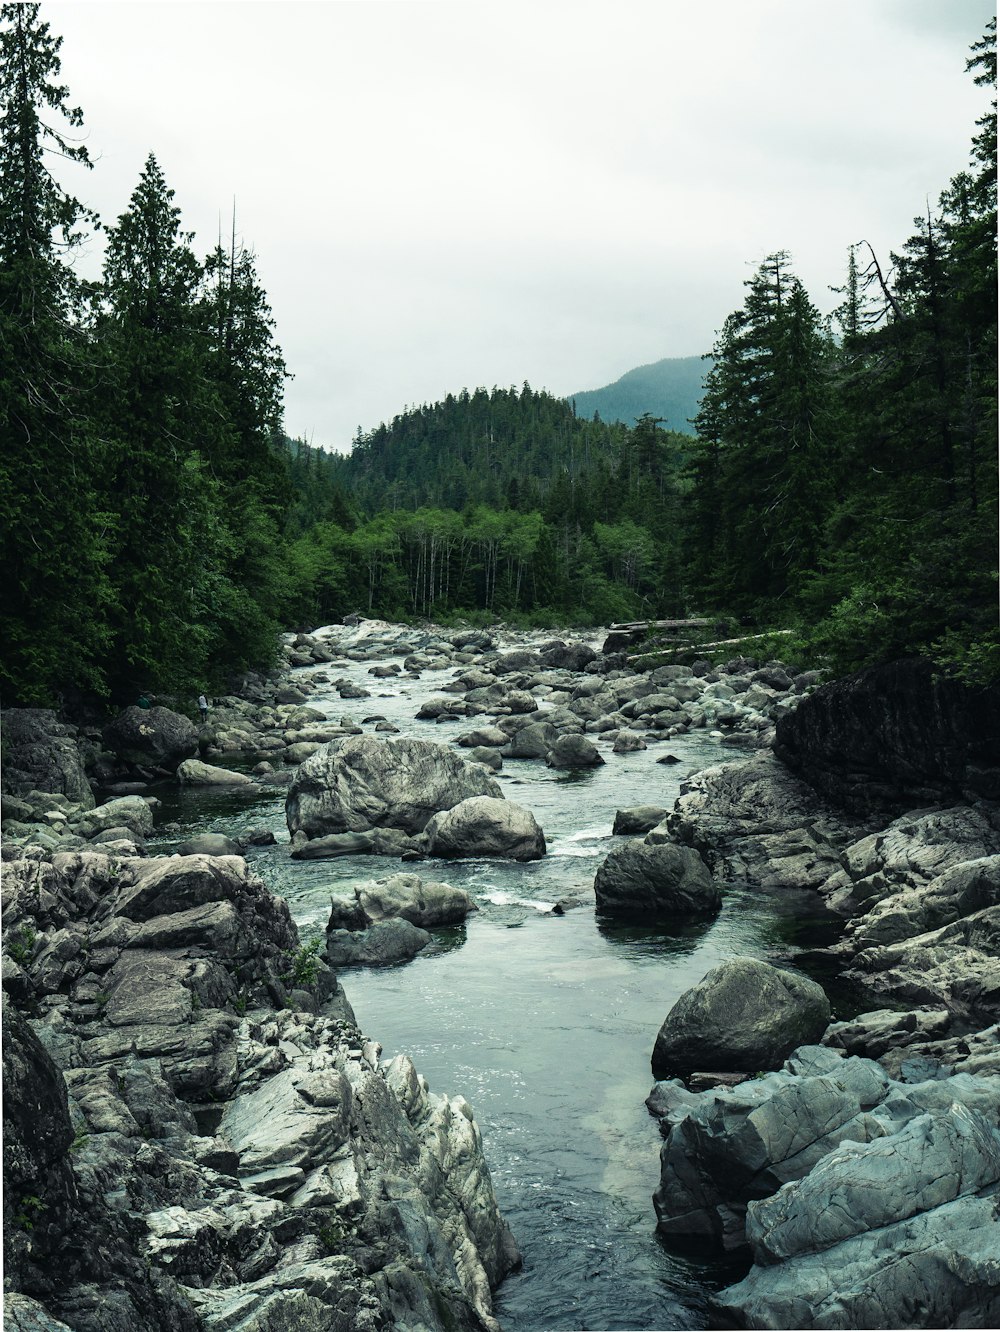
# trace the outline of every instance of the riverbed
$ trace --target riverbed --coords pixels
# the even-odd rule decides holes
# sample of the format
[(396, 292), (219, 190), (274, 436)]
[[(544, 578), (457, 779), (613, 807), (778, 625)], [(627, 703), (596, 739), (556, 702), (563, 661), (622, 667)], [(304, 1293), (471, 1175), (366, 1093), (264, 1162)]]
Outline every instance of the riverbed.
[[(671, 806), (687, 773), (739, 755), (701, 730), (619, 756), (604, 745), (605, 766), (571, 773), (548, 770), (543, 762), (507, 760), (497, 778), (507, 798), (530, 808), (547, 834), (546, 859), (527, 864), (480, 860), (403, 866), (466, 888), (480, 909), (462, 926), (436, 932), (435, 944), (403, 967), (348, 969), (340, 977), (363, 1031), (382, 1043), (384, 1059), (405, 1051), (434, 1090), (463, 1095), (475, 1109), (500, 1206), (522, 1250), (525, 1264), (497, 1291), (496, 1312), (506, 1332), (541, 1332), (548, 1329), (681, 1329), (707, 1326), (706, 1296), (745, 1271), (703, 1251), (671, 1252), (657, 1238), (651, 1196), (658, 1181), (659, 1130), (643, 1104), (652, 1084), (649, 1061), (658, 1027), (677, 998), (717, 963), (737, 955), (786, 962), (825, 928), (812, 897), (802, 892), (767, 897), (746, 886), (731, 886), (716, 920), (669, 930), (609, 925), (596, 919), (590, 890), (601, 859), (622, 840), (611, 833), (616, 810), (642, 804)], [(171, 799), (161, 816), (180, 822), (183, 836), (208, 829), (233, 835), (263, 826), (273, 829), (279, 844), (246, 852), (269, 886), (287, 899), (305, 941), (324, 931), (331, 897), (348, 895), (355, 883), (399, 871), (399, 862), (368, 857), (296, 862), (289, 855), (283, 792), (254, 797), (184, 790)], [(477, 723), (415, 721), (421, 703), (437, 694), (451, 673), (429, 672), (420, 679), (372, 680), (367, 661), (297, 672), (322, 680), (309, 705), (372, 729), (376, 716), (390, 721), (403, 733), (446, 743)], [(365, 700), (343, 701), (332, 684), (348, 677), (372, 692)], [(585, 901), (558, 914), (553, 906), (583, 893)], [(668, 752), (679, 762), (657, 763)]]

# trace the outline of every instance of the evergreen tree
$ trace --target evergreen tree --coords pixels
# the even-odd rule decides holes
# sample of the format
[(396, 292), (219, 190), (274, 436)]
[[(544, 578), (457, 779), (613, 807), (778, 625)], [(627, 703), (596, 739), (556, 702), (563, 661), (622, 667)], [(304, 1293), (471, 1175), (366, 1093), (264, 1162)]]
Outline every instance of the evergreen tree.
[(102, 687), (100, 659), (106, 643), (105, 616), (111, 595), (107, 578), (106, 518), (99, 491), (101, 443), (88, 414), (90, 349), (79, 317), (85, 294), (67, 262), (85, 224), (97, 219), (61, 186), (46, 164), (50, 156), (89, 168), (87, 149), (70, 133), (82, 127), (82, 112), (69, 104), (67, 88), (59, 83), (61, 42), (39, 18), (39, 4), (5, 4), (0, 11), (0, 353), (0, 527), (5, 585), (0, 627), (3, 649), (2, 677), (7, 703), (52, 703), (65, 689)]

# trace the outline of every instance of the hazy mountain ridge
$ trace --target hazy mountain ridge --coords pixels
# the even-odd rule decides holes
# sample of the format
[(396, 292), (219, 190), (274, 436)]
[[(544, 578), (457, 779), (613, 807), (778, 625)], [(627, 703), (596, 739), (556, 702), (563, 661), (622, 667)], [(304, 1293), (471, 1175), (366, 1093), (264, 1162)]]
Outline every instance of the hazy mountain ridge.
[(667, 428), (681, 433), (695, 434), (690, 419), (696, 414), (704, 389), (704, 379), (711, 365), (711, 359), (697, 356), (678, 358), (667, 358), (629, 370), (617, 380), (601, 388), (574, 393), (567, 396), (567, 401), (574, 403), (578, 416), (588, 418), (596, 411), (605, 422), (619, 421), (631, 425), (646, 412), (663, 419)]

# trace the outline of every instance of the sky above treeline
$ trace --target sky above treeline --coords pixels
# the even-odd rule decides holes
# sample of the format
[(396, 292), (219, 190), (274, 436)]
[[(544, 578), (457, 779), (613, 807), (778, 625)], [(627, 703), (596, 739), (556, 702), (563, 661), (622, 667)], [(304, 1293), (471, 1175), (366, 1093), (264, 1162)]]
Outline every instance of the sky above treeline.
[[(885, 265), (913, 230), (913, 221), (968, 162), (969, 143), (989, 99), (964, 68), (994, 9), (991, 0), (348, 0), (123, 0), (51, 0), (41, 10), (62, 43), (63, 79), (82, 112), (95, 171), (67, 170), (62, 179), (109, 224), (125, 210), (149, 151), (155, 152), (200, 255), (229, 235), (234, 201), (238, 237), (254, 251), (292, 379), (286, 390), (285, 431), (334, 450), (406, 408), (467, 388), (530, 384), (561, 396), (606, 384), (638, 364), (707, 352), (728, 313), (742, 305), (745, 281), (767, 253), (784, 248), (820, 310), (833, 308), (852, 241), (868, 240)], [(99, 264), (99, 240), (79, 262)]]

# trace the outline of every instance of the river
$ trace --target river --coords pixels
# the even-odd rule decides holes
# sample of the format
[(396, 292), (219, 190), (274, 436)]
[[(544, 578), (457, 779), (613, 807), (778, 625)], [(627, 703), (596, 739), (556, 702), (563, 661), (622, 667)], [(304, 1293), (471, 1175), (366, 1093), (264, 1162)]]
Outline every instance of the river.
[[(769, 896), (732, 886), (715, 921), (669, 930), (599, 924), (590, 904), (553, 914), (556, 901), (590, 888), (600, 859), (621, 840), (610, 835), (616, 809), (642, 804), (672, 805), (688, 772), (738, 755), (701, 731), (622, 756), (606, 752), (606, 765), (572, 775), (549, 770), (539, 761), (508, 761), (497, 778), (508, 798), (531, 809), (547, 834), (547, 858), (527, 865), (494, 861), (424, 862), (418, 872), (467, 888), (480, 908), (462, 927), (437, 932), (436, 945), (402, 967), (350, 969), (340, 976), (363, 1031), (381, 1042), (385, 1059), (405, 1051), (435, 1090), (464, 1095), (476, 1112), (499, 1203), (524, 1255), (523, 1269), (506, 1280), (496, 1295), (496, 1313), (506, 1332), (705, 1328), (707, 1295), (746, 1271), (703, 1251), (670, 1252), (657, 1238), (651, 1195), (658, 1182), (659, 1132), (643, 1104), (652, 1084), (650, 1057), (657, 1030), (677, 997), (721, 961), (739, 955), (784, 962), (822, 930), (814, 899), (804, 893)], [(398, 871), (398, 862), (368, 858), (291, 861), (281, 791), (248, 801), (245, 796), (183, 790), (166, 802), (160, 816), (180, 822), (183, 836), (208, 829), (232, 835), (269, 825), (280, 843), (246, 852), (269, 886), (287, 899), (305, 941), (325, 929), (331, 895), (346, 895), (356, 882)], [(422, 701), (438, 694), (449, 673), (427, 673), (421, 680), (372, 680), (365, 662), (329, 670), (306, 668), (301, 674), (349, 677), (372, 691), (370, 698), (345, 704), (330, 683), (310, 697), (310, 705), (361, 722), (377, 714), (407, 734), (444, 742), (480, 722), (437, 724), (413, 720)], [(668, 750), (681, 761), (673, 766), (655, 762)]]

